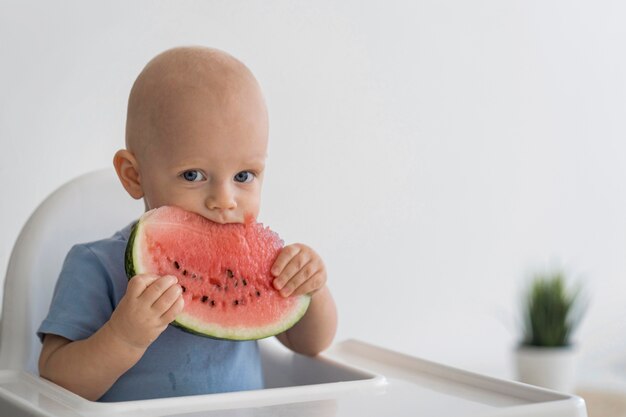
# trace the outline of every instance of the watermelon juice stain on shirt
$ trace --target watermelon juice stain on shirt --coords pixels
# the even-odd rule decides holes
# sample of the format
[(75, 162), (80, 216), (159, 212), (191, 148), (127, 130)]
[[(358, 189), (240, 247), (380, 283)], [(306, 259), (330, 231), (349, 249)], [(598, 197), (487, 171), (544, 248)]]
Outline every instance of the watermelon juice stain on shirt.
[[(247, 390), (263, 388), (263, 377), (259, 349), (256, 341), (232, 341), (212, 339), (191, 334), (170, 325), (148, 348), (142, 358), (130, 369), (119, 378), (115, 383), (99, 400), (105, 402), (135, 400)], [(126, 291), (128, 281), (124, 268), (124, 254), (131, 228), (131, 224), (109, 238), (73, 246), (65, 260), (55, 288), (49, 312), (37, 332), (41, 339), (45, 333), (56, 334), (71, 340), (81, 340), (90, 336), (106, 323)]]

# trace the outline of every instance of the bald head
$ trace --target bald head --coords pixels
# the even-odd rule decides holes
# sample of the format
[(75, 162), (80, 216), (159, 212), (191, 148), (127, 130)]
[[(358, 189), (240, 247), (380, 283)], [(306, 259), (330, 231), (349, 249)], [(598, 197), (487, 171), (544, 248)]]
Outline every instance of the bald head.
[(160, 145), (165, 141), (174, 141), (182, 135), (192, 135), (194, 126), (200, 123), (207, 125), (219, 125), (229, 123), (267, 130), (267, 112), (261, 90), (251, 71), (241, 62), (225, 52), (215, 49), (200, 47), (180, 47), (165, 51), (151, 60), (139, 75), (133, 86), (129, 97), (126, 128), (126, 147), (140, 159), (145, 152)]

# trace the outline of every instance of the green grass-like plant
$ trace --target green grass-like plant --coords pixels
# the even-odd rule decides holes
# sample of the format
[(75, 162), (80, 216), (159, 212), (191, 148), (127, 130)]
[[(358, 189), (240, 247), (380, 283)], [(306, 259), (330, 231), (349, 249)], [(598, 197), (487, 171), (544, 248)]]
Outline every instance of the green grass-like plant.
[(524, 302), (524, 336), (523, 345), (529, 346), (552, 347), (563, 347), (570, 346), (571, 342), (570, 338), (582, 319), (584, 310), (580, 300), (581, 296), (580, 287), (570, 291), (566, 287), (564, 274), (561, 271), (535, 275), (525, 295)]

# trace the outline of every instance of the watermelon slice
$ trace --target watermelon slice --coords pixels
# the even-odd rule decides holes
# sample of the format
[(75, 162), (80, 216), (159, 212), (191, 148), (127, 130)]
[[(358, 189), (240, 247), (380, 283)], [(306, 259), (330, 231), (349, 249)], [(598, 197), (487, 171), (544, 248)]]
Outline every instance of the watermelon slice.
[(310, 302), (309, 295), (282, 297), (272, 284), (274, 278), (269, 271), (284, 243), (276, 233), (251, 218), (242, 224), (217, 224), (199, 215), (171, 206), (164, 206), (146, 212), (132, 228), (126, 250), (126, 272), (129, 278), (142, 273), (177, 276), (179, 285), (183, 288), (184, 308), (172, 324), (193, 333), (220, 339), (247, 340), (264, 338), (283, 332), (295, 324), (305, 313)]

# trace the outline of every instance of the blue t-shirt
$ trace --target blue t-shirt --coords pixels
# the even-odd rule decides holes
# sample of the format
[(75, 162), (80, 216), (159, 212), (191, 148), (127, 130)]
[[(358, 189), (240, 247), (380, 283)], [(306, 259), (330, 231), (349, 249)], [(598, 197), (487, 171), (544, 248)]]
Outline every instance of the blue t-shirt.
[[(256, 389), (262, 388), (263, 380), (259, 350), (256, 341), (230, 341), (211, 339), (191, 334), (170, 325), (149, 347), (141, 359), (117, 380), (114, 385), (98, 400), (108, 402), (168, 397)], [(40, 338), (45, 334), (56, 334), (71, 340), (81, 340), (90, 336), (106, 323), (126, 291), (128, 282), (124, 267), (124, 254), (131, 224), (108, 239), (76, 245), (68, 253), (54, 291), (50, 311), (37, 332)]]

